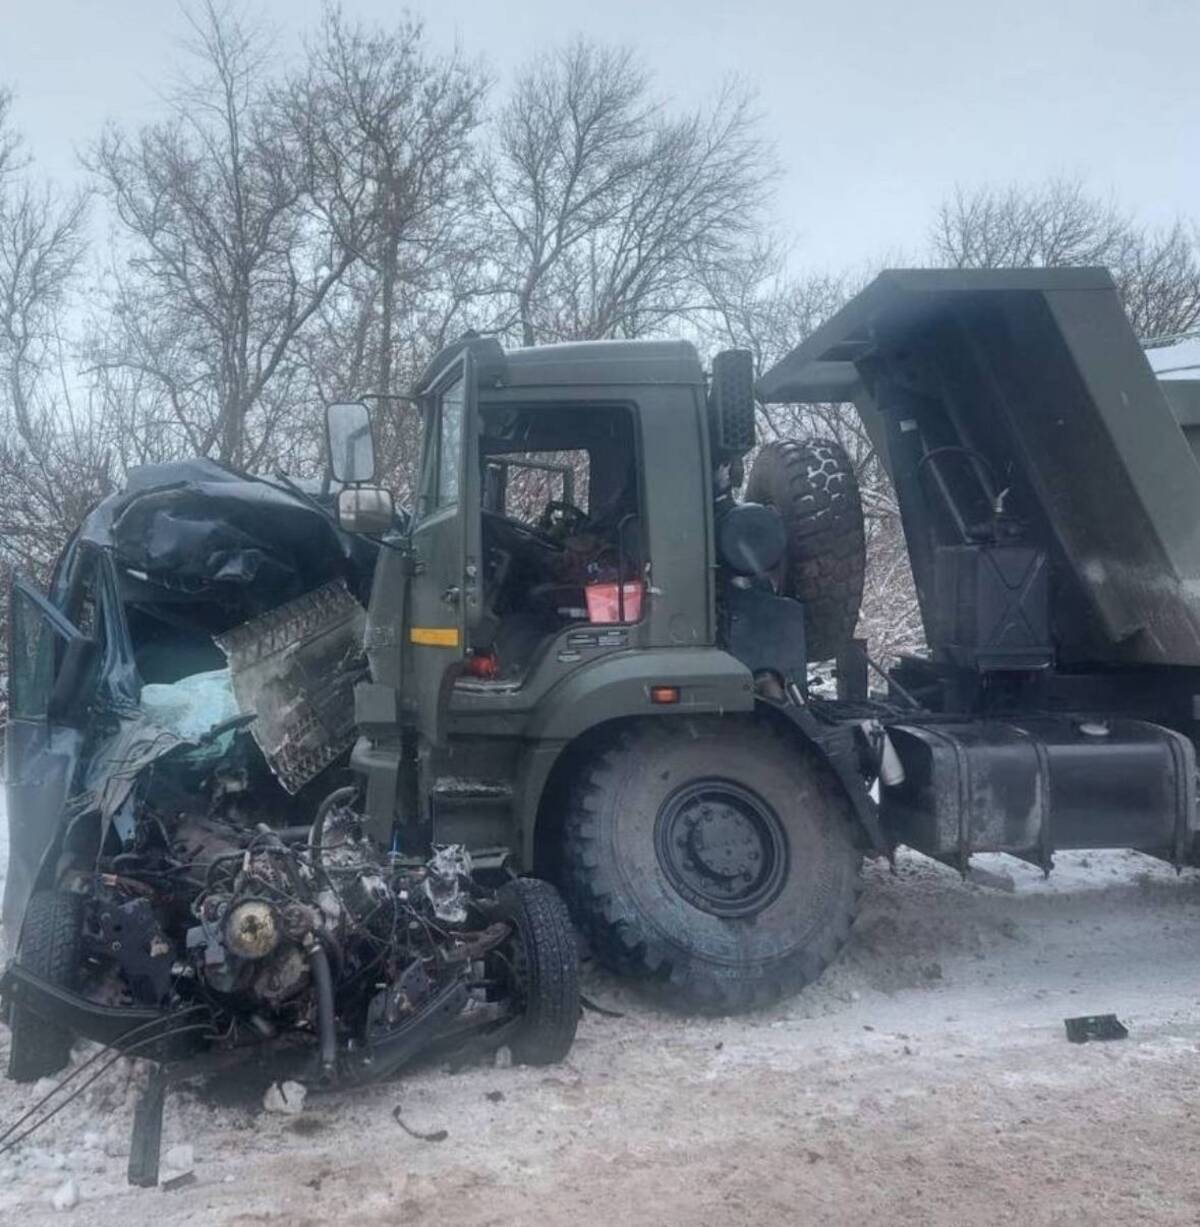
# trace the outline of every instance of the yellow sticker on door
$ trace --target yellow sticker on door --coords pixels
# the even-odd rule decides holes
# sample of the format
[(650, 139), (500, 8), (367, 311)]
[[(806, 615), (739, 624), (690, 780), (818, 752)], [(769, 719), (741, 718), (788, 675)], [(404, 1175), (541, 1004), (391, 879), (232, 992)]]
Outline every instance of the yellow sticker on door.
[(411, 643), (424, 646), (455, 647), (459, 646), (459, 630), (455, 627), (413, 627), (410, 632)]

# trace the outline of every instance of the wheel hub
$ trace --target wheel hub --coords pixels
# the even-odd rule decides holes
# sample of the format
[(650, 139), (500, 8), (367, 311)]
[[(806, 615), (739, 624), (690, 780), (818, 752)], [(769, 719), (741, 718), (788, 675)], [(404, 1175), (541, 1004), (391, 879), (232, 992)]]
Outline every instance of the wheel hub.
[(709, 779), (692, 782), (672, 795), (661, 808), (656, 824), (656, 847), (659, 861), (671, 885), (692, 904), (715, 915), (747, 916), (759, 913), (776, 897), (787, 874), (787, 848), (785, 832), (775, 811), (761, 797), (731, 781)]

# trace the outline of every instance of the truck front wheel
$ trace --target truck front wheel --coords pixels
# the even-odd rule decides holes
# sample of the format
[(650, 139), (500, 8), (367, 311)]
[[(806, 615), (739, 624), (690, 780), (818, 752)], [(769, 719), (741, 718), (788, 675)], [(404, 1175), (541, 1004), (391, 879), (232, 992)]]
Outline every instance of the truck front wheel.
[(653, 982), (674, 1005), (724, 1014), (767, 1004), (798, 991), (821, 973), (845, 942), (858, 903), (860, 854), (841, 789), (817, 761), (762, 721), (672, 717), (633, 725), (585, 767), (574, 789), (565, 822), (564, 873), (569, 906), (598, 958), (613, 970)]

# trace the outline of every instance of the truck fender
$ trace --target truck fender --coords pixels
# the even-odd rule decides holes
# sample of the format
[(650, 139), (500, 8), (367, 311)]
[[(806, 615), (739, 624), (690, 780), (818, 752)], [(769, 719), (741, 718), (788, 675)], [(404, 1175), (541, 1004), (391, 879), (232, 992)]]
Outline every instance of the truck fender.
[(831, 724), (818, 720), (807, 706), (776, 700), (759, 694), (756, 702), (761, 711), (769, 711), (777, 721), (784, 721), (825, 762), (842, 786), (856, 819), (866, 837), (871, 854), (892, 858), (894, 850), (883, 834), (877, 803), (872, 798), (860, 771), (854, 726), (850, 724)]
[[(754, 710), (753, 682), (748, 669), (725, 651), (713, 647), (674, 647), (608, 654), (573, 672), (547, 696), (525, 735), (527, 747), (516, 779), (514, 806), (522, 862), (528, 869), (533, 863), (535, 828), (544, 790), (561, 755), (585, 739), (623, 720), (648, 717), (670, 719), (685, 715), (721, 715)], [(680, 702), (669, 705), (656, 705), (649, 695), (654, 686), (677, 687)]]

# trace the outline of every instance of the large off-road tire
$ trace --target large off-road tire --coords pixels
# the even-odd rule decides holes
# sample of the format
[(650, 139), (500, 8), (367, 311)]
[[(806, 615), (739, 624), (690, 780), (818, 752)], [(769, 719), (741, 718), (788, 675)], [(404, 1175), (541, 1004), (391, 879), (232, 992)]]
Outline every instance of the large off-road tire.
[(544, 1065), (559, 1062), (567, 1055), (575, 1037), (580, 1009), (577, 941), (568, 910), (552, 884), (535, 878), (520, 878), (504, 885), (498, 893), (496, 915), (512, 922), (516, 930), (513, 946), (512, 968), (523, 1013), (523, 1021), (509, 1044), (515, 1060), (521, 1064)]
[[(79, 895), (60, 891), (42, 891), (32, 895), (28, 901), (21, 930), (16, 962), (61, 988), (75, 989), (80, 973), (83, 913), (83, 900)], [(10, 1012), (11, 1040), (8, 1075), (17, 1082), (31, 1082), (60, 1070), (69, 1060), (72, 1036), (70, 1031), (45, 1020), (25, 1008), (17, 1001)]]
[(725, 1014), (764, 1005), (792, 994), (819, 976), (846, 940), (858, 903), (860, 855), (845, 797), (824, 767), (764, 720), (679, 717), (643, 721), (626, 729), (581, 772), (565, 818), (564, 871), (569, 906), (598, 958), (615, 971), (653, 982), (671, 1005)]
[(783, 518), (788, 542), (781, 585), (785, 594), (804, 603), (807, 653), (810, 660), (833, 659), (854, 633), (862, 598), (866, 563), (864, 525), (860, 491), (849, 457), (838, 443), (826, 440), (786, 441), (766, 443), (755, 459), (745, 493), (746, 500), (775, 506)]

